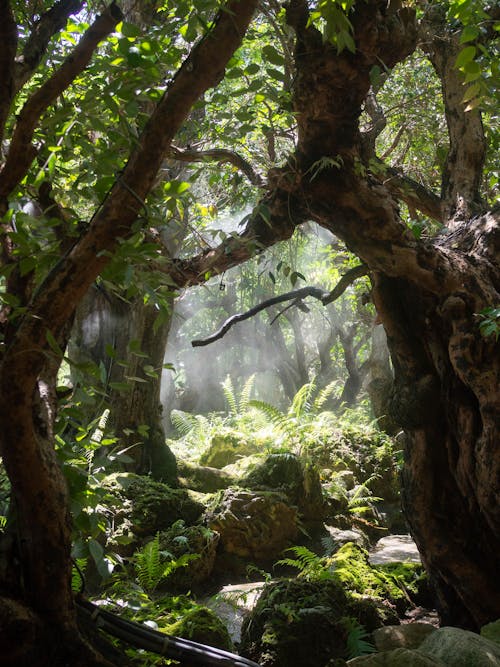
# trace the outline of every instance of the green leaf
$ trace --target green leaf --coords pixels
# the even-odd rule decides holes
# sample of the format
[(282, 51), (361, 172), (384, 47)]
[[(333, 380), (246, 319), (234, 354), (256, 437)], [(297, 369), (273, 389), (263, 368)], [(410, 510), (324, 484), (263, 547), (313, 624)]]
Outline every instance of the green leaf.
[(284, 66), (285, 61), (283, 55), (277, 51), (275, 47), (271, 45), (267, 45), (262, 48), (262, 53), (264, 60), (275, 65)]
[(464, 67), (468, 63), (474, 59), (476, 55), (476, 47), (471, 45), (466, 47), (460, 51), (455, 62), (455, 67), (459, 69)]
[(120, 32), (126, 37), (130, 38), (134, 38), (140, 35), (142, 31), (137, 25), (124, 21), (121, 25)]

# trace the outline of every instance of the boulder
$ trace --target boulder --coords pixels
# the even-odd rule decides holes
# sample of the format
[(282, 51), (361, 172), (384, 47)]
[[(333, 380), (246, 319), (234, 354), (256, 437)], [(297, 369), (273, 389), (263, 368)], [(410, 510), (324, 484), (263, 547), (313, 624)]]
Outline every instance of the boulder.
[(284, 494), (292, 505), (296, 505), (303, 520), (321, 522), (325, 514), (325, 504), (318, 469), (310, 463), (305, 463), (295, 454), (287, 452), (271, 454), (240, 480), (240, 486), (254, 490), (268, 490), (277, 491)]
[(472, 632), (452, 627), (441, 627), (427, 637), (418, 648), (420, 653), (442, 661), (446, 664), (455, 667), (500, 667), (500, 645), (497, 643)]
[(232, 429), (222, 429), (219, 433), (213, 436), (210, 445), (200, 458), (200, 465), (216, 468), (222, 468), (228, 465), (236, 462), (239, 458), (255, 453), (259, 447), (257, 442), (247, 437), (243, 434)]
[(212, 493), (235, 484), (235, 478), (227, 472), (217, 468), (206, 466), (202, 466), (186, 462), (178, 461), (178, 481), (181, 486), (187, 488), (204, 493)]
[(233, 645), (227, 629), (224, 624), (212, 610), (205, 607), (195, 607), (183, 615), (181, 619), (170, 625), (164, 626), (164, 631), (168, 634), (211, 646), (230, 651), (233, 650)]
[(389, 651), (396, 648), (401, 648), (416, 649), (432, 632), (437, 631), (435, 627), (428, 623), (415, 622), (402, 625), (390, 626), (381, 627), (373, 631), (373, 638), (377, 651)]
[(219, 494), (205, 514), (204, 521), (211, 529), (217, 531), (221, 537), (221, 545), (225, 551), (235, 555), (260, 561), (267, 561), (275, 558), (298, 537), (297, 510), (291, 506), (281, 494), (270, 492), (253, 492), (230, 488)]
[(186, 526), (183, 520), (178, 520), (166, 531), (160, 532), (159, 536), (161, 549), (171, 554), (174, 560), (178, 560), (182, 555), (191, 554), (197, 557), (189, 561), (185, 567), (179, 568), (166, 578), (165, 582), (168, 587), (176, 589), (189, 589), (208, 579), (212, 573), (215, 561), (217, 547), (220, 537), (218, 533), (202, 525)]
[(354, 622), (369, 631), (382, 624), (381, 618), (377, 616), (375, 605), (381, 603), (346, 592), (342, 585), (333, 579), (309, 580), (299, 578), (279, 580), (266, 585), (254, 608), (244, 620), (241, 633), (241, 653), (266, 667), (317, 667), (329, 664), (338, 664), (349, 654), (348, 638), (352, 630)]
[(447, 667), (451, 667), (453, 663), (447, 663), (431, 657), (424, 655), (418, 651), (405, 648), (398, 648), (393, 650), (359, 657), (347, 661), (348, 667)]
[(106, 477), (100, 484), (108, 491), (108, 505), (112, 510), (114, 523), (118, 532), (123, 524), (127, 524), (130, 535), (141, 537), (154, 535), (159, 531), (169, 528), (175, 521), (182, 519), (189, 524), (195, 523), (205, 509), (202, 504), (190, 496), (189, 492), (184, 489), (173, 488), (163, 483), (154, 481), (150, 477), (138, 475), (131, 473), (115, 473)]
[(500, 644), (500, 619), (486, 625), (482, 627), (480, 631), (480, 635), (485, 638)]

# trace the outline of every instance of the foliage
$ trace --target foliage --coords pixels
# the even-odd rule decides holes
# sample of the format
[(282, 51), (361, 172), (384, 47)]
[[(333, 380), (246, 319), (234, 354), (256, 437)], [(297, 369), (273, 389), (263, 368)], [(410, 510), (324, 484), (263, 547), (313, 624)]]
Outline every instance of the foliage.
[(134, 562), (137, 579), (142, 589), (149, 594), (153, 593), (160, 583), (170, 575), (178, 568), (186, 567), (193, 560), (200, 557), (198, 554), (183, 554), (175, 560), (170, 552), (160, 550), (160, 537), (158, 532), (155, 537), (134, 554)]
[(500, 307), (498, 308), (489, 308), (482, 311), (479, 315), (480, 320), (479, 323), (479, 328), (482, 334), (485, 338), (490, 337), (494, 337), (497, 342), (500, 336)]
[(303, 545), (290, 547), (286, 550), (295, 554), (295, 558), (284, 558), (277, 561), (276, 565), (292, 567), (297, 569), (302, 577), (309, 581), (330, 580), (334, 579), (333, 571), (326, 566), (325, 560)]
[(348, 660), (352, 659), (356, 657), (370, 654), (376, 651), (375, 647), (372, 642), (369, 641), (370, 635), (366, 629), (353, 618), (346, 618), (344, 622), (348, 631), (347, 640), (347, 647), (346, 651)]

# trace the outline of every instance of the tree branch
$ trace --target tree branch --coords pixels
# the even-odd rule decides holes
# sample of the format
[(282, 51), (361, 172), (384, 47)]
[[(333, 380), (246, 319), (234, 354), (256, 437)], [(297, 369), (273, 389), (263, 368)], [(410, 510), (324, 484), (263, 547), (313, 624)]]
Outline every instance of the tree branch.
[(0, 144), (3, 138), (5, 123), (8, 116), (15, 91), (14, 76), (15, 58), (17, 47), (17, 27), (9, 1), (0, 3), (0, 42), (1, 46), (0, 51)]
[(19, 115), (10, 146), (6, 162), (0, 173), (0, 199), (7, 197), (17, 185), (27, 172), (36, 154), (36, 150), (31, 143), (35, 129), (42, 115), (57, 98), (87, 66), (97, 46), (115, 27), (122, 17), (120, 10), (115, 5), (111, 5), (104, 13), (100, 15), (86, 32), (79, 43), (57, 71), (27, 100)]
[(194, 347), (206, 346), (222, 338), (229, 330), (233, 326), (237, 323), (248, 319), (254, 316), (263, 310), (279, 303), (287, 301), (293, 301), (295, 305), (299, 305), (302, 299), (308, 297), (312, 297), (321, 301), (324, 306), (331, 303), (340, 297), (347, 288), (350, 285), (358, 278), (368, 273), (368, 268), (363, 264), (352, 268), (343, 276), (332, 291), (328, 292), (313, 286), (308, 286), (279, 295), (266, 300), (244, 312), (236, 314), (227, 319), (215, 333), (204, 339), (195, 340), (190, 343)]
[(443, 223), (443, 216), (440, 197), (435, 194), (416, 181), (405, 175), (399, 170), (393, 167), (386, 166), (381, 160), (377, 160), (381, 167), (385, 176), (383, 183), (395, 198), (405, 202), (411, 209), (415, 209), (421, 211), (425, 215), (435, 220), (440, 223)]
[(46, 52), (50, 39), (64, 27), (69, 16), (81, 10), (84, 6), (84, 2), (80, 0), (60, 0), (51, 8), (42, 14), (36, 23), (24, 47), (23, 52), (16, 64), (15, 75), (15, 82), (16, 90), (20, 89), (36, 70)]
[(172, 145), (169, 149), (168, 158), (185, 162), (196, 162), (215, 161), (219, 163), (230, 163), (245, 174), (251, 183), (260, 188), (264, 187), (264, 182), (261, 176), (257, 173), (249, 162), (239, 154), (230, 150), (220, 148), (197, 151), (189, 148), (181, 149)]

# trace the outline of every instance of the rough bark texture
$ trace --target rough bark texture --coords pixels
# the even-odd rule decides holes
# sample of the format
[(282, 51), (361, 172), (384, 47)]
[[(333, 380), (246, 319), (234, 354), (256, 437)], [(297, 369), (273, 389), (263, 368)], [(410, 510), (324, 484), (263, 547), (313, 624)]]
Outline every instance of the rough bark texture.
[[(85, 651), (78, 633), (70, 584), (71, 572), (71, 526), (66, 484), (56, 460), (49, 425), (37, 422), (37, 387), (46, 367), (46, 357), (51, 354), (47, 333), (65, 347), (65, 328), (72, 317), (76, 306), (109, 259), (103, 252), (113, 250), (118, 238), (128, 235), (155, 177), (167, 148), (193, 104), (206, 89), (216, 84), (223, 74), (225, 65), (241, 41), (257, 3), (232, 1), (221, 11), (208, 35), (197, 44), (158, 104), (132, 153), (124, 172), (91, 222), (89, 229), (51, 272), (27, 305), (27, 311), (11, 329), (3, 353), (0, 374), (0, 444), (3, 461), (12, 483), (12, 503), (15, 510), (21, 572), (16, 584), (16, 595), (22, 595), (32, 610), (42, 618), (44, 641), (39, 642), (41, 647), (54, 645), (50, 666), (66, 664), (79, 665), (105, 664), (89, 651)], [(7, 210), (7, 198), (28, 169), (35, 152), (30, 142), (34, 126), (46, 108), (84, 66), (89, 53), (84, 47), (94, 48), (105, 33), (93, 34), (91, 29), (73, 64), (68, 60), (28, 102), (20, 115), (7, 158), (0, 175), (0, 210)], [(114, 4), (96, 24), (106, 26), (109, 32), (121, 17)], [(46, 655), (39, 654), (34, 663), (24, 660), (24, 664), (46, 664)], [(27, 152), (14, 159), (21, 146)]]

